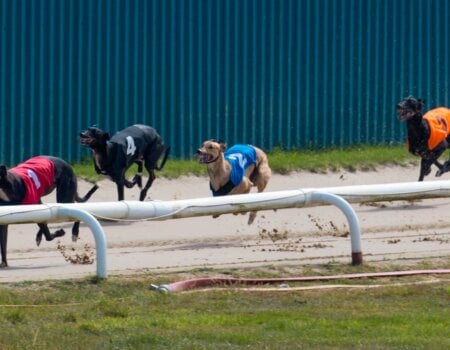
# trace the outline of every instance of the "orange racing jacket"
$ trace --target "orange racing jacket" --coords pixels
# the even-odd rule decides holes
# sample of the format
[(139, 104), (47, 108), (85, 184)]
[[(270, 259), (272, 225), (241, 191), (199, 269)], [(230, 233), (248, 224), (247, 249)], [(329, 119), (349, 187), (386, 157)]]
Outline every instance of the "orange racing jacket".
[[(427, 143), (427, 147), (430, 152), (439, 145), (446, 137), (450, 135), (450, 109), (443, 107), (438, 107), (427, 112), (422, 118), (427, 122), (429, 127), (430, 133)], [(409, 139), (407, 141), (407, 148), (410, 149)]]
[(423, 117), (428, 123), (430, 131), (430, 136), (429, 136), (427, 145), (429, 150), (432, 150), (438, 146), (450, 133), (450, 109), (443, 107), (438, 107), (427, 112)]

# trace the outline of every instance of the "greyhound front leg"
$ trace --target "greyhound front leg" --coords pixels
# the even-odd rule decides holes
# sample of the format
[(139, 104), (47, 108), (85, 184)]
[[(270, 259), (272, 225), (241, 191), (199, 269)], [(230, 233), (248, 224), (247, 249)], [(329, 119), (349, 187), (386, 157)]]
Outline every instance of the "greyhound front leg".
[(423, 181), (424, 177), (431, 173), (431, 166), (433, 163), (433, 161), (431, 160), (426, 159), (422, 158), (421, 160), (420, 173), (418, 181)]
[(143, 162), (141, 161), (137, 161), (139, 162), (136, 162), (138, 166), (138, 171), (136, 175), (134, 176), (132, 180), (133, 184), (137, 184), (140, 189), (142, 189), (142, 180), (143, 166)]
[(121, 183), (117, 183), (118, 200), (121, 201), (125, 200), (124, 199), (124, 186), (123, 182), (121, 185)]

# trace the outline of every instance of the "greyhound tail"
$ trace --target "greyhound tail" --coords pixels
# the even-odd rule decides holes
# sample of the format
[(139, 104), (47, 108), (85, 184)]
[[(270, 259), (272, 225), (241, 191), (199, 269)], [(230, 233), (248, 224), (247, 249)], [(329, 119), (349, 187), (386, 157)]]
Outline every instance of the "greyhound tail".
[(165, 150), (164, 156), (161, 163), (157, 168), (156, 166), (156, 170), (162, 170), (167, 160), (170, 150), (170, 146), (168, 146)]
[(76, 196), (76, 202), (83, 203), (81, 202), (86, 202), (99, 187), (95, 184), (86, 194), (84, 197), (79, 197), (78, 193)]

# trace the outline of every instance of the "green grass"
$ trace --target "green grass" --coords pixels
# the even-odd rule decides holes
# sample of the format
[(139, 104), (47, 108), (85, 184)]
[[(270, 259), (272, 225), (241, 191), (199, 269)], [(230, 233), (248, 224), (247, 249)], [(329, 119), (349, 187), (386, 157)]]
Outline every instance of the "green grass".
[(363, 170), (370, 170), (381, 165), (408, 165), (418, 160), (409, 154), (404, 146), (383, 146), (366, 146), (354, 147), (343, 149), (328, 149), (316, 151), (298, 150), (300, 151), (285, 152), (276, 149), (268, 155), (270, 164), (274, 172), (283, 174), (294, 171), (303, 171), (318, 172), (335, 171), (339, 169), (345, 169), (350, 171)]
[[(367, 146), (353, 147), (342, 149), (326, 149), (317, 151), (303, 150), (299, 150), (286, 152), (280, 149), (275, 149), (268, 154), (269, 163), (274, 173), (285, 174), (295, 171), (322, 172), (344, 169), (351, 171), (362, 170), (370, 170), (381, 165), (398, 165), (402, 166), (418, 163), (417, 159), (408, 153), (405, 147), (397, 145), (393, 146), (380, 145), (376, 146)], [(158, 173), (158, 176), (170, 178), (176, 178), (183, 175), (206, 176), (206, 167), (198, 162), (195, 158), (189, 159), (174, 159), (169, 157), (164, 169)], [(75, 172), (80, 176), (91, 181), (95, 181), (101, 178), (94, 170), (91, 158), (81, 163), (74, 165)]]
[[(436, 349), (449, 348), (450, 310), (450, 281), (430, 284), (396, 286), (396, 284), (428, 279), (407, 277), (400, 279), (334, 281), (333, 284), (386, 284), (385, 287), (373, 289), (341, 289), (294, 291), (243, 291), (238, 288), (167, 294), (154, 292), (148, 288), (150, 283), (165, 283), (186, 278), (186, 274), (161, 275), (118, 276), (99, 281), (94, 279), (11, 284), (0, 286), (0, 349), (256, 349)], [(328, 266), (290, 273), (307, 274), (347, 273), (380, 270), (373, 266), (356, 267)], [(258, 275), (287, 276), (280, 267), (268, 270), (227, 270), (220, 273), (240, 277), (246, 277)], [(198, 275), (217, 274), (217, 271), (204, 270), (193, 273)], [(294, 286), (312, 286), (320, 283), (305, 283), (289, 284)], [(443, 264), (450, 268), (450, 260)]]

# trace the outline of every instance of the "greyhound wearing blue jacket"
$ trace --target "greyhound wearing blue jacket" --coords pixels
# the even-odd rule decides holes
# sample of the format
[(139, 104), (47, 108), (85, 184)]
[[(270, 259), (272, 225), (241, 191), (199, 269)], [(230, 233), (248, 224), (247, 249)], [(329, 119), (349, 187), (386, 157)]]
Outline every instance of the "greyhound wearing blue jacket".
[[(206, 165), (210, 181), (210, 186), (213, 196), (218, 196), (249, 193), (254, 185), (257, 187), (258, 192), (263, 192), (267, 185), (272, 173), (268, 163), (267, 155), (259, 148), (252, 145), (242, 144), (238, 144), (228, 148), (225, 143), (215, 140), (206, 140), (203, 144), (197, 151), (199, 162)], [(252, 224), (256, 216), (256, 212), (251, 212), (249, 216), (248, 224)]]

